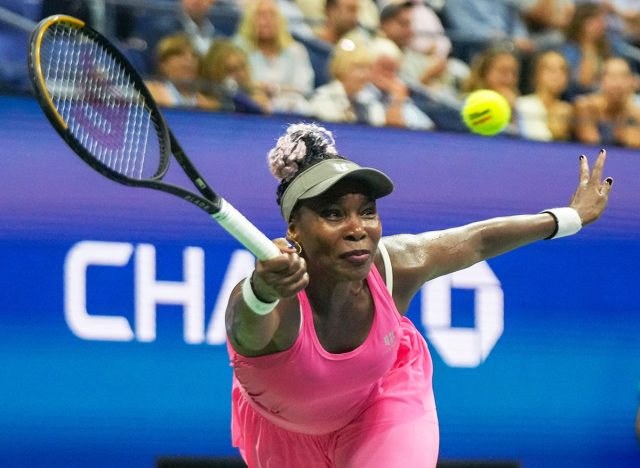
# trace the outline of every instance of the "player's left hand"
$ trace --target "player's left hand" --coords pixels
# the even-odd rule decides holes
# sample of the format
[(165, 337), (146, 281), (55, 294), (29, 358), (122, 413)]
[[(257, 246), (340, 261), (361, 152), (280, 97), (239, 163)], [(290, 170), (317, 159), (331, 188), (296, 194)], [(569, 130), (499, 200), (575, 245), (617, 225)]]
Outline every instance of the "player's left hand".
[(583, 226), (595, 221), (600, 217), (606, 208), (613, 181), (613, 177), (608, 177), (602, 180), (602, 176), (606, 157), (606, 150), (602, 149), (600, 152), (591, 172), (587, 157), (583, 155), (580, 158), (580, 174), (578, 187), (571, 199), (569, 206), (575, 209), (580, 216)]

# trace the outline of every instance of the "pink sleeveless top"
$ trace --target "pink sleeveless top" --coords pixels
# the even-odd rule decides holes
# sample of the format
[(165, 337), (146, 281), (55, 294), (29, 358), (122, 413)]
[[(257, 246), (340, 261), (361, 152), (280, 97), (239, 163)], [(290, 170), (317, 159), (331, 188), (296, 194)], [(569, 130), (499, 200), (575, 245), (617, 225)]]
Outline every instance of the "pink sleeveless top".
[[(422, 396), (414, 396), (421, 409), (425, 407), (423, 397), (428, 397), (427, 407), (433, 400), (431, 385), (431, 360), (424, 340), (409, 320), (401, 317), (377, 269), (373, 266), (367, 278), (374, 305), (374, 319), (368, 336), (358, 348), (346, 353), (332, 354), (322, 347), (315, 332), (311, 307), (304, 291), (298, 292), (302, 321), (299, 336), (291, 348), (275, 354), (257, 357), (246, 357), (238, 354), (228, 345), (232, 365), (234, 369), (234, 414), (237, 414), (239, 399), (246, 399), (257, 412), (276, 425), (285, 429), (306, 434), (323, 434), (335, 431), (345, 426), (370, 404), (381, 397), (385, 378), (397, 379), (397, 373), (391, 372), (394, 368), (412, 362), (419, 362), (418, 373), (426, 385), (420, 385)], [(414, 372), (403, 372), (403, 379), (415, 380)], [(420, 355), (417, 360), (409, 356), (412, 347)], [(235, 420), (231, 422), (233, 433), (240, 431)], [(418, 346), (411, 346), (415, 339), (422, 340)]]

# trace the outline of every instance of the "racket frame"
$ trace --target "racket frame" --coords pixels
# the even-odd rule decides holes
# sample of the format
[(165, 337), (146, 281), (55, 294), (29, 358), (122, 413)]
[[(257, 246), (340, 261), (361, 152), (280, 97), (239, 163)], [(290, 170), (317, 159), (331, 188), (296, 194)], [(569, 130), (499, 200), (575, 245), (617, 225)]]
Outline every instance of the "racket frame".
[[(222, 204), (221, 197), (213, 191), (188, 158), (167, 124), (160, 110), (141, 77), (125, 57), (109, 40), (77, 18), (65, 15), (55, 15), (42, 20), (31, 34), (28, 61), (28, 65), (37, 100), (50, 122), (66, 143), (91, 167), (106, 177), (126, 186), (153, 188), (170, 193), (190, 202), (212, 215), (219, 212)], [(151, 115), (151, 120), (158, 136), (160, 153), (160, 165), (155, 174), (149, 179), (134, 179), (123, 175), (113, 170), (95, 158), (70, 131), (67, 124), (54, 105), (52, 97), (47, 89), (41, 64), (40, 55), (42, 40), (47, 30), (57, 23), (66, 23), (67, 26), (76, 28), (100, 45), (127, 73), (137, 91), (142, 95)], [(172, 154), (201, 195), (192, 192), (179, 186), (162, 181), (168, 170), (171, 154)]]
[[(77, 18), (66, 15), (55, 15), (44, 19), (38, 24), (32, 33), (29, 42), (28, 68), (37, 101), (52, 125), (67, 144), (91, 167), (109, 179), (127, 186), (151, 188), (173, 194), (197, 206), (207, 212), (226, 230), (262, 261), (280, 255), (280, 249), (236, 209), (213, 190), (207, 183), (189, 159), (168, 126), (156, 103), (139, 74), (126, 58), (109, 40)], [(137, 89), (143, 97), (152, 117), (152, 121), (159, 139), (160, 163), (158, 170), (150, 179), (134, 179), (118, 173), (96, 159), (70, 131), (67, 124), (57, 110), (47, 89), (42, 69), (40, 57), (41, 45), (45, 32), (56, 23), (66, 23), (70, 27), (76, 28), (103, 47), (119, 65), (123, 67)], [(198, 194), (161, 180), (168, 170), (171, 154), (198, 190)]]

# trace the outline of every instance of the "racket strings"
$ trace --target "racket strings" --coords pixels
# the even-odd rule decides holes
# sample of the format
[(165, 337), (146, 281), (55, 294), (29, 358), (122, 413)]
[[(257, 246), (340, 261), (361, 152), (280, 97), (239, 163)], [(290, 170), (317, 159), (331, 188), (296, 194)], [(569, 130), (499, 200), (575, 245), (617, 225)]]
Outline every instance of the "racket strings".
[(74, 27), (59, 23), (51, 26), (43, 36), (40, 52), (43, 79), (53, 105), (66, 124), (69, 131), (93, 157), (112, 170), (133, 179), (151, 179), (161, 171), (159, 140), (156, 133), (157, 127), (151, 110), (125, 68), (100, 44)]

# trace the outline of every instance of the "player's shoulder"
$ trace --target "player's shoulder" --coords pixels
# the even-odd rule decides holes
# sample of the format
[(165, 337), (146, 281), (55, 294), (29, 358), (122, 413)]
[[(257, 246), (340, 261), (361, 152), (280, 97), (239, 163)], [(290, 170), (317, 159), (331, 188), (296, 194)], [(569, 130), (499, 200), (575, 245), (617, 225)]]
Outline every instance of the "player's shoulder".
[(431, 231), (417, 234), (399, 234), (383, 237), (380, 241), (386, 250), (393, 265), (408, 265), (420, 260), (433, 247), (437, 246), (437, 241), (441, 235), (441, 231)]

